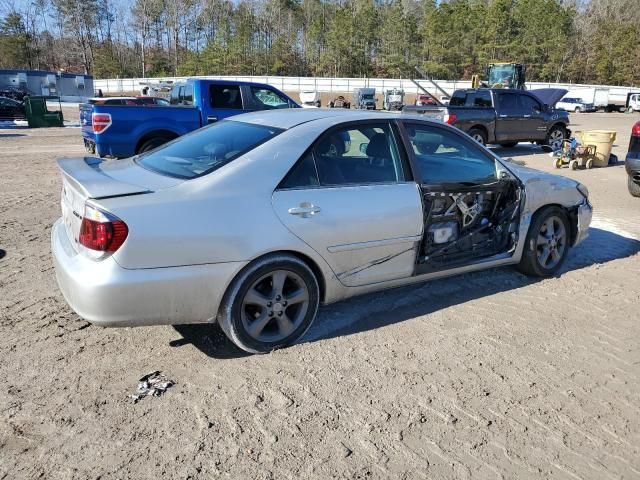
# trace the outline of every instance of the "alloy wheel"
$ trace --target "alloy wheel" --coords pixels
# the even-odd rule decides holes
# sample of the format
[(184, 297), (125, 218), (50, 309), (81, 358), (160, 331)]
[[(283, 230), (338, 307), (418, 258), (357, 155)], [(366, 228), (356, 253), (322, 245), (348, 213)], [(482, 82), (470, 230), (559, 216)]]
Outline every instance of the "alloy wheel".
[(566, 230), (563, 222), (558, 216), (550, 216), (542, 224), (536, 242), (536, 248), (538, 261), (541, 266), (546, 269), (551, 269), (557, 265), (562, 259), (566, 248), (567, 239)]
[(309, 293), (303, 280), (298, 274), (287, 270), (274, 270), (255, 281), (246, 292), (242, 301), (241, 318), (245, 330), (250, 337), (261, 342), (279, 342), (290, 336), (303, 322), (309, 308), (310, 302)]
[(564, 140), (564, 136), (563, 132), (559, 129), (554, 129), (549, 135), (549, 139), (548, 144), (553, 150), (557, 150), (561, 148)]
[(484, 145), (484, 139), (482, 135), (478, 133), (474, 133), (472, 137), (475, 141), (482, 145)]

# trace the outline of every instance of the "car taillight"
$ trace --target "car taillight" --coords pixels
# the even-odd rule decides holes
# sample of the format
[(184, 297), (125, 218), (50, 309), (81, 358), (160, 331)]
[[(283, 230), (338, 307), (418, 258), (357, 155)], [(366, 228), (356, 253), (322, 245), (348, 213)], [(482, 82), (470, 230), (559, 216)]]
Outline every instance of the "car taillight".
[(94, 134), (98, 134), (103, 132), (112, 124), (111, 115), (107, 113), (92, 113), (92, 129)]
[(636, 123), (635, 123), (632, 129), (631, 135), (636, 137), (640, 136), (640, 121)]
[(88, 256), (94, 259), (100, 259), (115, 252), (122, 246), (128, 235), (128, 228), (125, 222), (90, 205), (85, 205), (85, 210), (80, 229), (78, 241), (81, 245), (87, 249), (85, 252)]
[(444, 115), (443, 120), (446, 123), (450, 125), (453, 125), (457, 117), (456, 115), (451, 113), (448, 113)]

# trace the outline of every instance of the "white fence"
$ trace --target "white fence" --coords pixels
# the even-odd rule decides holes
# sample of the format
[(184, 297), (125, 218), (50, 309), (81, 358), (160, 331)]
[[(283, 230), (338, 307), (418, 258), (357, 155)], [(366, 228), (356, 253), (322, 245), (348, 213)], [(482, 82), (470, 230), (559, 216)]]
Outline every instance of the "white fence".
[[(312, 90), (323, 92), (352, 92), (354, 88), (371, 87), (380, 92), (393, 88), (402, 88), (407, 94), (419, 93), (419, 89), (410, 79), (345, 78), (303, 77), (258, 76), (213, 76), (183, 77), (141, 78), (113, 79), (94, 79), (94, 89), (101, 89), (103, 93), (108, 94), (131, 92), (140, 92), (144, 84), (151, 84), (159, 82), (173, 82), (182, 81), (188, 78), (219, 79), (266, 83), (286, 92), (298, 92)], [(557, 83), (527, 82), (527, 88), (531, 90), (541, 88), (564, 88), (568, 90), (575, 90), (591, 88), (607, 88), (613, 94), (625, 95), (630, 92), (639, 90), (628, 87), (614, 87), (610, 86)], [(459, 88), (468, 88), (472, 85), (470, 81), (458, 81), (436, 80), (437, 85), (449, 94)], [(431, 83), (426, 80), (417, 80), (428, 91), (434, 94), (438, 93)]]

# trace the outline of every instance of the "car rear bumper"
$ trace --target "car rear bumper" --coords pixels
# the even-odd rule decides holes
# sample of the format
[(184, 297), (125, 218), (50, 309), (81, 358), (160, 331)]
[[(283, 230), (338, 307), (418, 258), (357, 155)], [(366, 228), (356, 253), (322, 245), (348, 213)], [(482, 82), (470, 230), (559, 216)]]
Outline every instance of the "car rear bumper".
[(60, 218), (54, 225), (52, 231), (52, 251), (58, 285), (67, 302), (76, 313), (90, 322), (102, 326), (133, 326), (200, 323), (215, 321), (220, 303), (230, 281), (246, 263), (237, 262), (148, 269), (123, 269), (111, 256), (101, 261), (93, 261), (76, 252), (71, 243)]
[(632, 154), (627, 155), (625, 162), (625, 168), (628, 175), (631, 178), (637, 183), (640, 184), (640, 158), (634, 158), (639, 154), (635, 153), (633, 157)]
[(593, 208), (589, 201), (585, 199), (583, 203), (578, 206), (577, 213), (577, 227), (575, 239), (573, 246), (576, 246), (587, 238), (589, 234), (589, 228), (592, 218)]

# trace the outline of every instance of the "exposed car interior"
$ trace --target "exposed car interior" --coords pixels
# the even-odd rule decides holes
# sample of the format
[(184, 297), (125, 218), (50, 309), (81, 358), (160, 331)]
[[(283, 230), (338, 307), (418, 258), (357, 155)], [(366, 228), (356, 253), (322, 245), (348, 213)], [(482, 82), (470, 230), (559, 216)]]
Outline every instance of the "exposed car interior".
[(402, 181), (404, 177), (400, 164), (399, 153), (389, 126), (384, 124), (378, 126), (368, 126), (350, 127), (334, 131), (320, 139), (314, 149), (314, 155), (321, 185), (361, 184), (366, 183), (384, 183)]
[(423, 241), (419, 251), (417, 274), (452, 267), (499, 254), (512, 252), (517, 243), (521, 192), (520, 184), (512, 178), (498, 178), (495, 160), (473, 145), (466, 144), (460, 136), (446, 130), (417, 124), (409, 124), (406, 128), (422, 179), (422, 188), (425, 222)]

